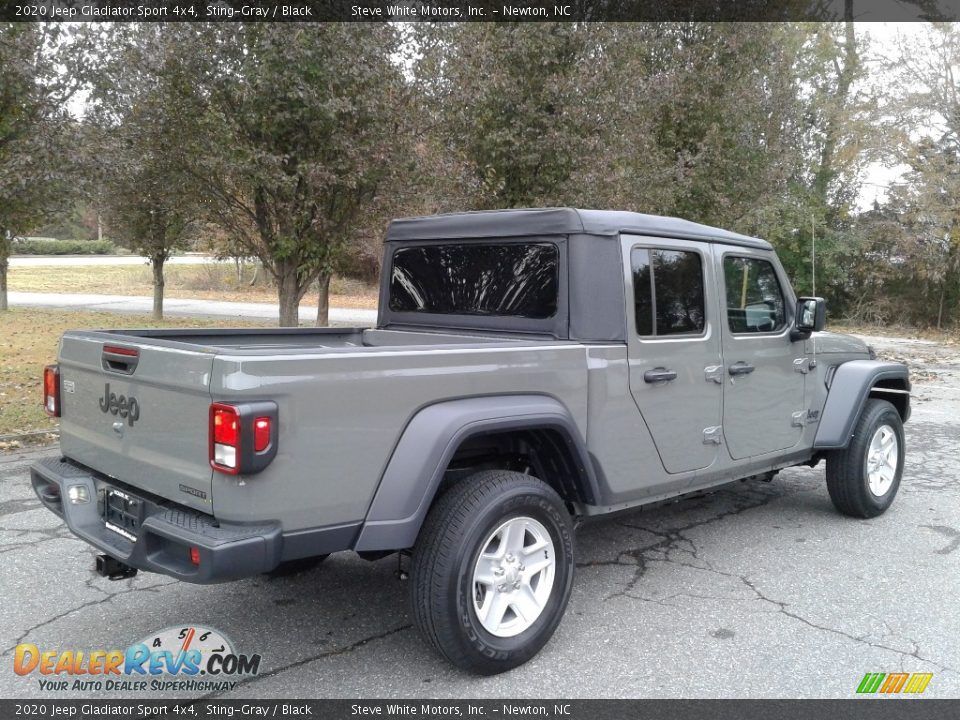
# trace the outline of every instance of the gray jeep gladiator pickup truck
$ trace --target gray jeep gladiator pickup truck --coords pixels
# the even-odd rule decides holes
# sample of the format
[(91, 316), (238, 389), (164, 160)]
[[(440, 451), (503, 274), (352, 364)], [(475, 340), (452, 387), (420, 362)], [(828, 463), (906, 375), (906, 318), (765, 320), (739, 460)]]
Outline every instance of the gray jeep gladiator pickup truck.
[(370, 329), (149, 330), (66, 332), (57, 363), (45, 370), (45, 407), (60, 420), (60, 457), (34, 463), (31, 482), (42, 502), (99, 551), (100, 572), (117, 577), (142, 569), (201, 584), (270, 572), (286, 564), (350, 549), (369, 559), (410, 551), (412, 612), (427, 639), (456, 666), (487, 675), (526, 662), (550, 639), (568, 603), (574, 572), (574, 527), (579, 521), (747, 478), (769, 479), (782, 468), (826, 460), (826, 484), (839, 512), (866, 519), (886, 511), (897, 493), (904, 462), (903, 424), (911, 413), (907, 367), (877, 360), (861, 340), (823, 331), (825, 308), (821, 298), (796, 298), (771, 246), (762, 240), (676, 219), (627, 212), (536, 209), (456, 214), (396, 220), (387, 233), (377, 327)]

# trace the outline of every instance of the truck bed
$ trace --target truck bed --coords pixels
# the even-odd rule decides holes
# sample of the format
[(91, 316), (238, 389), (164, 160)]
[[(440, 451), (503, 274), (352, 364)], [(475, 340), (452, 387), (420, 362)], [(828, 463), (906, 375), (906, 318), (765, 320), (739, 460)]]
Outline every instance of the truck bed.
[[(63, 337), (59, 354), (63, 388), (60, 447), (65, 457), (140, 490), (231, 522), (284, 518), (284, 530), (322, 526), (344, 520), (362, 521), (397, 439), (412, 417), (427, 405), (468, 397), (538, 393), (563, 399), (575, 417), (586, 423), (587, 358), (583, 344), (551, 338), (497, 334), (367, 329), (276, 329), (261, 329), (68, 331)], [(278, 450), (268, 470), (249, 479), (213, 471), (209, 461), (209, 415), (211, 403), (268, 401), (279, 407)], [(127, 410), (135, 400), (137, 417)]]

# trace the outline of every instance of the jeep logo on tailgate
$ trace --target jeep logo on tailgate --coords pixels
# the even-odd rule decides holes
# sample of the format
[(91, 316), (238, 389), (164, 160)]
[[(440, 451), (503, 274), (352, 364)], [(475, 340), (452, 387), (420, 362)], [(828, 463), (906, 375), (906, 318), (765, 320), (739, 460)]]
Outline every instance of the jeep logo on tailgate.
[(136, 398), (131, 395), (129, 397), (110, 392), (110, 385), (106, 382), (103, 397), (99, 399), (99, 408), (103, 413), (107, 413), (127, 419), (128, 424), (132, 427), (140, 416), (140, 407)]

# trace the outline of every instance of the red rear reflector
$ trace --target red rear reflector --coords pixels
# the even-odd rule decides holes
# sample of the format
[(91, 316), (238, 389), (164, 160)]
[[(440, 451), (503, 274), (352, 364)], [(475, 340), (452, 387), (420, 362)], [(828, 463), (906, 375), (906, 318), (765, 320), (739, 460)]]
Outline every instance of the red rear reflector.
[(271, 440), (271, 419), (268, 417), (260, 417), (255, 419), (254, 424), (254, 446), (255, 452), (263, 452), (269, 447)]
[(58, 365), (51, 365), (44, 368), (44, 394), (43, 403), (45, 411), (49, 416), (56, 417), (60, 417), (60, 382), (59, 369)]
[(198, 547), (192, 546), (190, 549), (190, 557), (191, 563), (195, 566), (200, 566), (200, 552)]
[(102, 352), (116, 355), (120, 355), (132, 357), (138, 357), (140, 352), (136, 349), (127, 348), (116, 346), (104, 346)]

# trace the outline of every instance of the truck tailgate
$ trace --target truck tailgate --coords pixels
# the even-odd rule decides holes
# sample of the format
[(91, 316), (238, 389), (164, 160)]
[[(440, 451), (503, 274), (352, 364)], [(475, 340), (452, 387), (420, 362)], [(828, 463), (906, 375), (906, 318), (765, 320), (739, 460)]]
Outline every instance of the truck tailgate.
[(210, 401), (209, 383), (214, 350), (201, 346), (193, 347), (127, 335), (90, 332), (73, 332), (63, 335), (59, 357), (61, 377), (61, 448), (63, 455), (131, 486), (206, 512), (212, 512), (211, 481), (212, 470), (208, 458), (208, 417)]

